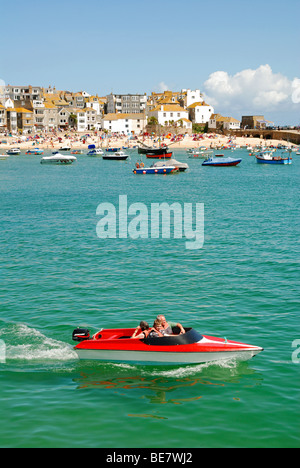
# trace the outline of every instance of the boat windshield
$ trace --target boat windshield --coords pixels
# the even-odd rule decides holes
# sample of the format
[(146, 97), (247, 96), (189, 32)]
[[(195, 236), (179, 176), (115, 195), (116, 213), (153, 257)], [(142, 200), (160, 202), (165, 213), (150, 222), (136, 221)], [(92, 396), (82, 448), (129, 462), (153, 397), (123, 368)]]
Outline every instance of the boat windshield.
[(180, 332), (176, 327), (173, 330), (174, 335), (167, 336), (161, 337), (147, 337), (146, 339), (142, 340), (145, 344), (155, 346), (168, 346), (181, 345), (192, 344), (201, 341), (204, 337), (192, 328), (185, 328), (186, 334), (175, 334)]

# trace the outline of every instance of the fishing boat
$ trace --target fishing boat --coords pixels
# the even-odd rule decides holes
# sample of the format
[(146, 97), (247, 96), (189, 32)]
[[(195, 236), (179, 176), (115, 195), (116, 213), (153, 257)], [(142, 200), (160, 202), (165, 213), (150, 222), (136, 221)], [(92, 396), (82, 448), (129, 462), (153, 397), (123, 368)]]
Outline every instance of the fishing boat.
[(38, 148), (34, 148), (36, 149), (29, 150), (24, 154), (28, 155), (42, 155), (44, 153), (43, 149)]
[(157, 148), (155, 147), (149, 147), (145, 145), (144, 146), (144, 147), (139, 146), (138, 149), (138, 153), (141, 154), (147, 154), (158, 155), (165, 154), (169, 153), (169, 149), (167, 146), (163, 145)]
[(125, 153), (122, 151), (118, 151), (113, 154), (104, 154), (103, 157), (104, 160), (127, 160), (127, 159), (129, 156)]
[(187, 163), (183, 163), (178, 161), (174, 159), (171, 159), (167, 160), (162, 160), (158, 161), (153, 164), (153, 167), (165, 167), (174, 166), (178, 168), (180, 172), (183, 172), (190, 168), (189, 167)]
[(12, 148), (6, 151), (7, 156), (8, 155), (19, 155), (21, 152), (20, 148)]
[(157, 338), (149, 336), (144, 339), (130, 339), (136, 329), (131, 328), (115, 329), (103, 329), (91, 337), (89, 329), (78, 328), (73, 331), (72, 339), (79, 343), (73, 348), (80, 359), (105, 361), (112, 362), (132, 362), (146, 364), (165, 364), (169, 365), (194, 364), (228, 360), (248, 360), (264, 350), (263, 348), (243, 343), (215, 337), (202, 335), (192, 328), (185, 328), (185, 334), (180, 334), (180, 328), (174, 327), (172, 335)]
[(255, 154), (257, 163), (264, 164), (292, 164), (292, 159), (289, 152), (288, 157), (282, 156), (273, 156), (272, 153), (267, 152), (263, 152), (256, 155)]
[(56, 153), (55, 153), (50, 156), (43, 157), (41, 160), (41, 164), (45, 164), (62, 165), (68, 165), (72, 164), (77, 161), (76, 157), (72, 155), (63, 155), (58, 152)]
[(241, 159), (236, 159), (228, 157), (227, 158), (221, 157), (211, 157), (202, 163), (202, 166), (215, 166), (217, 167), (236, 166), (243, 160)]

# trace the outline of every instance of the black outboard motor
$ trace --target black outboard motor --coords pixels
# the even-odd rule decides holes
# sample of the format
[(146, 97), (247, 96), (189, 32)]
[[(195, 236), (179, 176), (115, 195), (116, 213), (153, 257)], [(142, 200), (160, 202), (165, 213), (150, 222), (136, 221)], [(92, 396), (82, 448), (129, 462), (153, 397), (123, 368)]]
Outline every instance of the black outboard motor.
[(90, 339), (90, 332), (88, 329), (78, 328), (74, 330), (72, 336), (73, 341), (80, 342), (85, 341)]

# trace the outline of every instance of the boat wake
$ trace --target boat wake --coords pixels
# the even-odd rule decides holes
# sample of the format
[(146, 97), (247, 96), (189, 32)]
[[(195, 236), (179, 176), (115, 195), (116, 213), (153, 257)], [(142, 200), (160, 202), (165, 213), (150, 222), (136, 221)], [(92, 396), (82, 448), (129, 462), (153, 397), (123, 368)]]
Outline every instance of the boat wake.
[(179, 366), (169, 369), (158, 369), (152, 370), (151, 374), (154, 376), (157, 376), (173, 378), (180, 378), (189, 377), (195, 375), (200, 374), (206, 370), (212, 368), (236, 370), (240, 362), (235, 359), (231, 360), (223, 360), (191, 365)]
[(77, 355), (69, 344), (53, 339), (47, 337), (37, 330), (24, 324), (15, 323), (13, 324), (5, 324), (4, 326), (0, 326), (0, 339), (4, 342), (6, 354), (6, 362), (15, 361), (40, 362), (43, 361), (59, 361), (64, 362), (72, 360), (77, 360)]

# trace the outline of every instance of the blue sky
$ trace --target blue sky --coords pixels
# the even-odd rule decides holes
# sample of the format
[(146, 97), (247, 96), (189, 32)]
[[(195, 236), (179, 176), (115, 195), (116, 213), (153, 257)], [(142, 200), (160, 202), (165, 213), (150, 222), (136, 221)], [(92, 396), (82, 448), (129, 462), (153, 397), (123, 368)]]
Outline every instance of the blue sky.
[[(259, 112), (256, 107), (262, 106), (261, 112), (291, 123), (300, 123), (299, 103), (292, 103), (291, 95), (287, 98), (276, 96), (277, 105), (263, 106), (263, 99), (254, 100), (253, 90), (249, 101), (238, 102), (238, 95), (247, 95), (247, 83), (245, 91), (234, 92), (234, 102), (228, 101), (224, 109), (224, 97), (219, 92), (216, 98), (215, 72), (221, 71), (227, 74), (229, 83), (238, 81), (233, 78), (244, 70), (257, 70), (263, 65), (269, 65), (275, 80), (270, 91), (280, 93), (277, 77), (285, 77), (285, 96), (295, 83), (293, 79), (300, 78), (299, 47), (299, 0), (288, 0), (284, 2), (276, 0), (253, 0), (249, 4), (241, 0), (215, 1), (189, 0), (154, 0), (150, 2), (110, 0), (105, 2), (97, 0), (55, 0), (51, 2), (32, 0), (24, 1), (16, 0), (12, 3), (7, 2), (0, 8), (1, 31), (0, 79), (10, 84), (55, 85), (57, 89), (82, 90), (103, 95), (113, 92), (120, 93), (142, 93), (166, 89), (179, 90), (183, 88), (201, 89), (216, 107), (216, 111), (239, 117), (239, 113)], [(263, 83), (263, 92), (267, 92)], [(288, 101), (292, 104), (289, 110)]]

